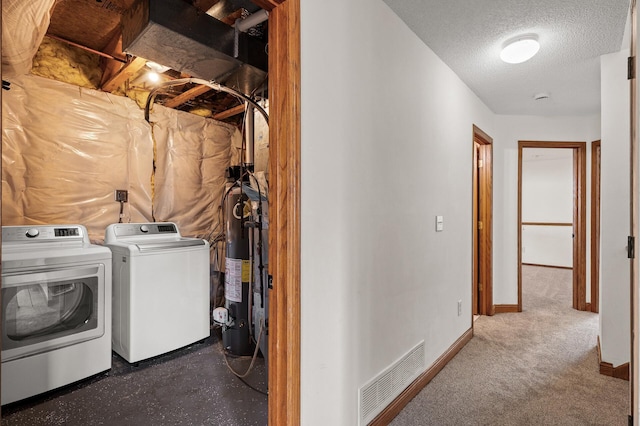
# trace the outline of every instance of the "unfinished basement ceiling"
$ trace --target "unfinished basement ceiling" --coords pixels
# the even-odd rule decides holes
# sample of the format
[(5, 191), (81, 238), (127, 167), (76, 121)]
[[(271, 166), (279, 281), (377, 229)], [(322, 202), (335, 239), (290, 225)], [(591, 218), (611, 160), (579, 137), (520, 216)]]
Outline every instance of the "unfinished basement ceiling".
[[(535, 115), (576, 115), (597, 114), (600, 110), (600, 56), (621, 50), (630, 4), (629, 0), (447, 0), (384, 0), (391, 8), (478, 96), (496, 114)], [(521, 64), (507, 64), (500, 61), (499, 54), (504, 42), (516, 36), (529, 33), (537, 34), (541, 45), (539, 53), (529, 61)], [(533, 96), (540, 93), (549, 93), (548, 99), (536, 101)]]
[[(102, 77), (96, 88), (136, 98), (139, 104), (144, 103), (145, 97), (139, 94), (148, 92), (156, 86), (145, 77), (149, 70), (148, 61), (161, 62), (155, 58), (139, 56), (142, 43), (133, 44), (129, 39), (123, 47), (123, 34), (130, 26), (131, 16), (142, 7), (164, 7), (170, 3), (179, 8), (175, 14), (176, 23), (183, 19), (197, 19), (205, 22), (202, 36), (207, 38), (206, 23), (213, 23), (219, 29), (216, 38), (228, 26), (227, 40), (233, 33), (232, 25), (237, 21), (261, 9), (249, 0), (177, 0), (159, 3), (153, 0), (58, 0), (53, 8), (45, 42), (49, 46), (53, 42), (58, 44), (63, 43), (86, 52), (99, 58)], [(242, 117), (243, 105), (233, 96), (215, 91), (205, 86), (187, 84), (162, 90), (155, 99), (156, 103), (239, 125)], [(168, 65), (178, 69), (170, 69), (161, 74), (161, 79), (165, 81), (188, 77), (197, 77), (242, 87), (244, 93), (251, 91), (266, 98), (266, 52), (260, 60), (261, 70), (251, 67), (230, 75), (228, 65), (221, 74), (199, 75), (187, 66), (179, 67), (182, 63), (177, 60)], [(157, 14), (167, 14), (166, 9), (158, 13), (153, 11), (141, 19), (149, 19), (149, 25), (141, 31), (142, 25), (135, 30), (140, 32), (142, 41), (149, 47), (149, 36), (145, 39), (142, 35), (165, 29), (152, 20), (164, 19)], [(266, 46), (268, 22), (264, 22), (241, 36), (256, 42), (259, 50), (261, 45)], [(170, 49), (169, 42), (179, 38), (164, 35), (165, 39), (158, 42), (159, 51)], [(197, 39), (192, 44), (197, 47), (204, 47)], [(185, 22), (185, 29), (192, 30), (189, 26), (193, 21)], [(244, 84), (251, 77), (251, 84)], [(208, 58), (214, 55), (202, 54)]]

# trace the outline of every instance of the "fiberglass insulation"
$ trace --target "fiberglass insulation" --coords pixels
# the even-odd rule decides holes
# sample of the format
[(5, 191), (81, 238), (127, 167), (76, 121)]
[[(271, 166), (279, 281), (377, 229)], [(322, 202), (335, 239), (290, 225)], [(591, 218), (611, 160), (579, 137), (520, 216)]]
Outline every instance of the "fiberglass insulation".
[(32, 60), (46, 32), (50, 22), (51, 10), (56, 0), (37, 0), (33, 1), (17, 0), (2, 0), (2, 71), (3, 79), (11, 78), (28, 73), (32, 66)]
[[(86, 226), (93, 241), (103, 241), (106, 226), (119, 220), (119, 203), (114, 201), (114, 189), (129, 190), (129, 202), (125, 204), (123, 222), (171, 221), (176, 222), (182, 234), (189, 236), (206, 236), (217, 226), (218, 210), (225, 183), (224, 174), (230, 162), (230, 145), (241, 136), (235, 127), (209, 119), (155, 105), (150, 116), (155, 128), (144, 120), (144, 112), (130, 99), (29, 75), (11, 79), (11, 90), (4, 92), (2, 98), (3, 129), (2, 172), (2, 224), (9, 225), (78, 223)], [(156, 143), (156, 168), (154, 173), (154, 135)]]

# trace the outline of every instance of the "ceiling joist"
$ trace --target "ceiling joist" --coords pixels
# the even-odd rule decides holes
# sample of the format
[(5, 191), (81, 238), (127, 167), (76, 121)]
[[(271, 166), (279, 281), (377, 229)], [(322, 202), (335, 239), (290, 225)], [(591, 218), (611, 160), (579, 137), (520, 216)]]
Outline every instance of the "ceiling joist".
[(119, 72), (109, 79), (106, 83), (102, 85), (101, 89), (106, 92), (112, 92), (125, 82), (135, 76), (140, 69), (146, 65), (146, 59), (137, 57), (131, 61), (126, 64)]
[(163, 106), (170, 108), (175, 108), (213, 89), (209, 87), (204, 85), (199, 85), (188, 90), (173, 98), (165, 102)]
[(237, 115), (245, 111), (245, 104), (241, 104), (229, 109), (216, 114), (211, 118), (218, 120), (223, 120), (230, 117)]

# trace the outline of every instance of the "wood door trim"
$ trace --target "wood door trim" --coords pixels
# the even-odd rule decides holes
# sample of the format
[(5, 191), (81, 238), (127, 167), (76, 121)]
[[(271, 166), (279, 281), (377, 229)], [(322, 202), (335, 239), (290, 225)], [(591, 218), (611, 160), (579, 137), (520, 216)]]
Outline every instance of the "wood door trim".
[(508, 313), (515, 313), (519, 312), (518, 307), (518, 305), (514, 304), (497, 304), (499, 305), (495, 305), (495, 314)]
[[(493, 140), (490, 136), (475, 125), (472, 126), (473, 133), (472, 146), (475, 151), (475, 142), (480, 143), (480, 152), (483, 163), (483, 167), (478, 171), (478, 177), (480, 184), (480, 190), (478, 195), (480, 198), (480, 205), (478, 215), (479, 220), (483, 223), (483, 231), (480, 238), (480, 248), (479, 274), (483, 289), (480, 296), (480, 314), (487, 315), (494, 315), (495, 311), (493, 304), (493, 276), (492, 272), (493, 260), (492, 240), (493, 218)], [(477, 232), (473, 231), (473, 244), (476, 244), (475, 236)], [(477, 228), (477, 223), (473, 223), (473, 229)]]
[(574, 227), (575, 231), (573, 257), (573, 308), (579, 310), (586, 310), (586, 189), (586, 142), (542, 141), (518, 141), (518, 202), (517, 211), (518, 219), (517, 266), (518, 282), (518, 311), (522, 312), (522, 255), (521, 251), (522, 243), (522, 155), (523, 148), (569, 148), (574, 150)]
[(573, 226), (573, 223), (564, 223), (544, 222), (522, 222), (523, 227), (524, 226), (549, 226), (558, 227), (569, 226)]
[[(629, 395), (630, 399), (629, 410), (629, 417), (633, 420), (634, 424), (638, 424), (637, 410), (638, 412), (639, 379), (638, 366), (636, 360), (639, 352), (638, 327), (640, 323), (639, 312), (638, 292), (640, 267), (637, 254), (630, 261), (630, 271), (629, 282), (630, 292), (629, 296), (630, 322), (630, 375), (631, 379)], [(638, 239), (638, 227), (637, 216), (639, 212), (639, 198), (638, 193), (640, 189), (638, 178), (638, 133), (638, 97), (637, 70), (634, 76), (629, 80), (630, 100), (630, 145), (629, 149), (630, 157), (630, 231), (632, 238)], [(638, 36), (637, 19), (637, 0), (632, 0), (630, 8), (631, 21), (630, 54), (633, 58), (637, 58), (637, 40)]]
[(573, 269), (572, 267), (553, 265), (549, 265), (533, 263), (523, 262), (522, 265), (540, 267), (547, 268), (562, 269), (567, 270), (571, 270)]
[(600, 221), (601, 199), (601, 160), (600, 156), (601, 142), (602, 141), (598, 140), (591, 143), (591, 270), (591, 311), (595, 313), (599, 313), (599, 288), (600, 256)]
[(300, 200), (300, 155), (301, 143), (300, 120), (301, 97), (300, 90), (300, 0), (272, 1), (260, 2), (273, 6), (269, 18), (269, 41), (270, 157), (270, 199), (269, 270), (273, 278), (273, 288), (270, 292), (270, 314), (269, 347), (271, 353), (268, 378), (269, 387), (268, 408), (268, 424), (282, 426), (300, 424)]
[(479, 185), (478, 178), (478, 168), (477, 166), (480, 155), (480, 145), (474, 138), (473, 143), (473, 152), (472, 173), (473, 177), (472, 192), (472, 244), (473, 248), (472, 287), (472, 314), (476, 315), (480, 314), (482, 310), (479, 306), (478, 288), (479, 280), (479, 263), (478, 259), (479, 255), (477, 232), (477, 228), (476, 224), (479, 222), (478, 201), (478, 189)]

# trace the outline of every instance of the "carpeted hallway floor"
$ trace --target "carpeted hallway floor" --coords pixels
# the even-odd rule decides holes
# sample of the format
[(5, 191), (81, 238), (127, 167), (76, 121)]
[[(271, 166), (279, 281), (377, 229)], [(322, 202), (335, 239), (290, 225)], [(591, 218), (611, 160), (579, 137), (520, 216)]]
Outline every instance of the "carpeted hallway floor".
[(598, 314), (576, 311), (571, 308), (571, 271), (544, 267), (523, 266), (523, 312), (480, 317), (474, 324), (474, 337), (459, 353), (407, 406), (392, 422), (392, 426), (463, 425), (626, 425), (629, 400), (628, 389), (629, 382), (600, 375), (597, 357)]

